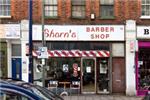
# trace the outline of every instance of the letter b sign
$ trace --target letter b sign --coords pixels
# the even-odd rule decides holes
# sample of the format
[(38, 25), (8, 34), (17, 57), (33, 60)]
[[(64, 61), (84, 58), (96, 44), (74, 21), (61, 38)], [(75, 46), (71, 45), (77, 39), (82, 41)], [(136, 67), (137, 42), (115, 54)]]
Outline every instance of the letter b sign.
[(149, 35), (149, 29), (144, 29), (144, 35)]

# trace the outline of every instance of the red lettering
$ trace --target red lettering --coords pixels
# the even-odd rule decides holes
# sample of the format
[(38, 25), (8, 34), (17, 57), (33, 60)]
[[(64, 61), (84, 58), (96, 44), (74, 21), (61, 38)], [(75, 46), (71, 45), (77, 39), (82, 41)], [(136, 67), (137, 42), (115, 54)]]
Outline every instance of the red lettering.
[(45, 29), (44, 32), (45, 35), (46, 33), (46, 37), (53, 38), (67, 38), (71, 37), (72, 38), (76, 38), (77, 36), (76, 37), (76, 32), (72, 32), (71, 28), (67, 33), (67, 31), (65, 32), (58, 32), (52, 29), (52, 30)]
[(109, 34), (106, 34), (106, 38), (109, 38)]
[(88, 27), (86, 27), (86, 32), (90, 32), (90, 28)]
[(95, 32), (94, 27), (92, 27), (91, 30), (91, 32)]
[(46, 29), (44, 31), (45, 36), (48, 37), (49, 37), (49, 31), (50, 30)]
[(101, 34), (101, 39), (104, 39), (105, 37), (105, 35), (103, 34)]
[(114, 27), (110, 27), (110, 32), (114, 32)]

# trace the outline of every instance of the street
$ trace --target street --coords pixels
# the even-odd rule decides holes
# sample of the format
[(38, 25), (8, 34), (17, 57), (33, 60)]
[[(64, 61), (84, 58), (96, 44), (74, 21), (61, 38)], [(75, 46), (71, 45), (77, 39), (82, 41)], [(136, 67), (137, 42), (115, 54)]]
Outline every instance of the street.
[(66, 96), (62, 97), (65, 99), (63, 100), (141, 100), (142, 98), (143, 97), (132, 96), (118, 95), (78, 95), (80, 96), (77, 95), (75, 96)]

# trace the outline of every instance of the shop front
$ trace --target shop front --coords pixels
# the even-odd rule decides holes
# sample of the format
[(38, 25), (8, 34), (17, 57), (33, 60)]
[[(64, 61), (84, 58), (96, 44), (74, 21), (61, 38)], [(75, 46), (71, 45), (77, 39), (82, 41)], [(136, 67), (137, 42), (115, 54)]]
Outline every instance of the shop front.
[(149, 91), (150, 93), (150, 65), (149, 67), (150, 63), (150, 40), (149, 42), (150, 36), (149, 31), (150, 28), (146, 26), (139, 26), (137, 27), (137, 31), (138, 47), (138, 52), (136, 54), (136, 83), (137, 91), (137, 95), (144, 95), (148, 93)]
[[(9, 77), (22, 79), (18, 76), (21, 76), (21, 71), (17, 69), (21, 69), (21, 48), (16, 48), (19, 47), (20, 47), (20, 24), (0, 24), (0, 77)], [(16, 63), (14, 63), (16, 59), (20, 59), (20, 60), (17, 65), (14, 64)], [(17, 75), (18, 77), (16, 77)]]
[[(97, 93), (102, 94), (117, 93), (121, 93), (125, 92), (125, 78), (124, 45), (124, 26), (110, 26), (105, 25), (93, 26), (86, 26), (45, 26), (46, 41), (46, 45), (48, 49), (48, 58), (46, 61), (45, 86), (49, 87), (51, 82), (57, 83), (56, 87), (58, 92), (62, 92), (61, 88), (65, 88), (66, 91), (70, 93), (70, 92), (73, 87), (73, 82), (75, 82), (76, 88), (80, 91), (72, 91), (71, 93), (75, 93), (78, 92), (84, 94), (93, 94)], [(42, 76), (42, 71), (38, 68), (41, 63), (41, 59), (38, 58), (38, 47), (42, 46), (41, 42), (35, 41), (34, 40), (33, 45), (34, 52), (33, 50), (34, 58), (34, 78), (37, 79)], [(39, 29), (38, 26), (34, 26), (33, 29)], [(119, 89), (116, 89), (116, 84)], [(39, 31), (33, 30), (37, 33)], [(119, 36), (115, 34), (120, 33)], [(69, 30), (66, 32), (64, 31)], [(36, 40), (38, 39), (33, 38)], [(57, 28), (57, 33), (56, 31)]]

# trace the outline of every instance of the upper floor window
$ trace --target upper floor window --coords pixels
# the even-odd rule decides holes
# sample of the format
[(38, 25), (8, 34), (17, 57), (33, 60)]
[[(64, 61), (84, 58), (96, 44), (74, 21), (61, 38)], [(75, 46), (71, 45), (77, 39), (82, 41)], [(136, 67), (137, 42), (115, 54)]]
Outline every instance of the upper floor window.
[(75, 18), (85, 18), (85, 0), (72, 0), (72, 17)]
[(101, 18), (113, 18), (114, 16), (114, 0), (100, 0), (100, 14)]
[(58, 15), (58, 6), (57, 8), (58, 4), (57, 0), (45, 0), (44, 5), (44, 11), (45, 17), (57, 17)]
[(142, 0), (142, 12), (141, 15), (142, 13), (142, 18), (150, 18), (150, 0)]
[(11, 7), (10, 3), (10, 0), (0, 0), (0, 17), (10, 17), (11, 15), (10, 10), (11, 12), (10, 5)]

